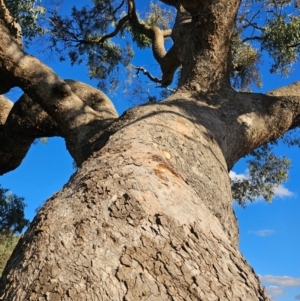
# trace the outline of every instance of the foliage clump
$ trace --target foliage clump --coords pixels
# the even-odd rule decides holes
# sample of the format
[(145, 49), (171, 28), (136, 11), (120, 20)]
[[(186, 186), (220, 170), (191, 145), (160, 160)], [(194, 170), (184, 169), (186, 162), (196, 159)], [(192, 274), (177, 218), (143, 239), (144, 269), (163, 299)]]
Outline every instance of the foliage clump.
[(6, 264), (12, 253), (19, 239), (19, 236), (16, 236), (11, 233), (11, 234), (5, 233), (7, 234), (0, 233), (0, 277), (6, 265)]
[(45, 31), (40, 23), (42, 17), (45, 13), (45, 8), (42, 4), (42, 0), (6, 0), (7, 7), (12, 15), (20, 25), (22, 28), (22, 36), (28, 40), (32, 40), (39, 35), (42, 35)]
[(284, 156), (278, 156), (273, 153), (271, 144), (266, 144), (249, 154), (247, 161), (249, 175), (247, 177), (240, 179), (231, 179), (231, 185), (233, 198), (239, 205), (245, 206), (247, 201), (251, 201), (252, 202), (261, 197), (265, 199), (266, 201), (271, 202), (275, 194), (275, 188), (284, 182), (288, 180), (288, 172), (291, 165), (290, 159)]
[(28, 227), (29, 220), (24, 217), (24, 210), (25, 206), (24, 199), (25, 198), (19, 197), (12, 193), (7, 189), (5, 189), (0, 186), (0, 274), (1, 274), (11, 254), (19, 239), (20, 238), (16, 234), (21, 232), (27, 225)]
[(298, 1), (290, 0), (280, 0), (276, 1), (270, 0), (242, 0), (237, 18), (236, 26), (232, 42), (232, 56), (233, 60), (232, 79), (232, 83), (235, 88), (241, 90), (249, 89), (254, 85), (259, 88), (262, 86), (261, 76), (259, 67), (263, 63), (262, 56), (271, 58), (271, 63), (270, 72), (286, 76), (293, 70), (291, 66), (299, 61), (300, 31), (300, 9)]
[(239, 39), (235, 41), (233, 38), (232, 45), (232, 60), (231, 79), (231, 83), (233, 87), (239, 90), (246, 91), (254, 84), (259, 88), (263, 87), (262, 86), (262, 81), (259, 66), (261, 55), (258, 50), (253, 48), (251, 44), (246, 43), (242, 43)]
[[(129, 22), (127, 1), (92, 0), (92, 5), (84, 5), (73, 7), (69, 16), (62, 16), (60, 8), (63, 3), (45, 7), (40, 0), (7, 0), (7, 5), (12, 14), (22, 27), (24, 39), (31, 39), (42, 34), (48, 42), (48, 48), (59, 56), (61, 60), (70, 59), (73, 64), (79, 64), (86, 63), (91, 77), (99, 80), (99, 87), (105, 90), (119, 88), (119, 71), (126, 72), (133, 59), (136, 47), (142, 49), (151, 48), (153, 42), (146, 35), (134, 29)], [(266, 57), (264, 53), (272, 59), (270, 71), (282, 75), (288, 75), (295, 63), (299, 61), (300, 41), (300, 7), (298, 1), (290, 0), (242, 0), (236, 20), (236, 25), (232, 40), (232, 55), (231, 82), (233, 87), (238, 90), (250, 90), (254, 87), (262, 88), (262, 81), (260, 67)], [(156, 26), (162, 30), (172, 29), (175, 19), (174, 7), (150, 1), (149, 8), (145, 13), (145, 4), (139, 4), (138, 16), (140, 24)]]
[(25, 218), (24, 213), (25, 206), (24, 199), (25, 198), (19, 197), (12, 193), (8, 189), (0, 188), (0, 233), (12, 232), (13, 233), (21, 232), (28, 224), (29, 221)]

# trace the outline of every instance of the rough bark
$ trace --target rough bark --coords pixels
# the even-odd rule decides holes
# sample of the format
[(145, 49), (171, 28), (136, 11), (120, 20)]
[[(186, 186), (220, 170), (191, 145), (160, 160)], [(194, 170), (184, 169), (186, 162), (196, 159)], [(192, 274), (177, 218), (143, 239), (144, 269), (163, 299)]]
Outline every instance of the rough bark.
[[(231, 205), (231, 195), (227, 167), (218, 142), (203, 125), (213, 119), (215, 125), (216, 118), (212, 111), (204, 106), (199, 110), (199, 103), (192, 100), (182, 109), (180, 105), (182, 98), (175, 98), (164, 104), (140, 107), (129, 111), (114, 126), (120, 128), (109, 140), (105, 147), (86, 161), (61, 192), (50, 199), (38, 215), (18, 246), (13, 257), (9, 262), (6, 271), (10, 271), (3, 279), (6, 283), (3, 300), (38, 300), (46, 297), (50, 300), (217, 300), (268, 300), (252, 270), (237, 250), (237, 228)], [(196, 112), (191, 122), (191, 112)]]
[[(9, 153), (20, 161), (26, 153), (20, 154), (12, 142), (33, 139), (38, 136), (59, 135), (65, 138), (70, 152), (80, 166), (78, 170), (60, 192), (52, 196), (42, 208), (18, 244), (4, 271), (0, 286), (0, 300), (12, 301), (27, 300), (89, 300), (161, 300), (243, 300), (256, 301), (269, 300), (255, 273), (238, 250), (238, 230), (231, 204), (230, 182), (228, 171), (239, 158), (264, 143), (277, 138), (290, 129), (299, 126), (300, 102), (298, 94), (299, 84), (266, 95), (236, 92), (229, 87), (228, 70), (231, 34), (239, 1), (162, 1), (176, 7), (180, 5), (193, 16), (186, 28), (190, 42), (189, 48), (179, 48), (183, 62), (183, 75), (180, 89), (162, 103), (142, 106), (127, 111), (119, 119), (109, 100), (99, 92), (80, 83), (62, 80), (50, 69), (24, 52), (14, 40), (4, 23), (0, 23), (0, 79), (9, 78), (14, 81), (0, 81), (1, 92), (14, 85), (20, 86), (26, 93), (14, 106), (4, 97), (0, 97), (0, 105), (6, 108), (0, 115), (2, 126), (0, 130), (0, 173), (12, 169), (11, 161), (4, 157)], [(9, 128), (18, 129), (10, 133)]]

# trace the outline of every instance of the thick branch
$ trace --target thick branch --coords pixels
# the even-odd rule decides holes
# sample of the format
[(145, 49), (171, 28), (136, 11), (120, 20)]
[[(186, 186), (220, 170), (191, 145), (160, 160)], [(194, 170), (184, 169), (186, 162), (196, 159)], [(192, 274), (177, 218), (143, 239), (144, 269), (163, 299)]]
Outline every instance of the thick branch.
[(276, 96), (300, 96), (300, 81), (298, 81), (290, 85), (273, 90), (267, 93), (267, 95)]
[[(298, 81), (290, 85), (268, 92), (267, 95), (280, 97), (284, 102), (288, 102), (293, 112), (293, 120), (290, 126), (290, 129), (296, 128), (296, 127), (300, 126), (300, 81)], [(284, 106), (285, 108), (285, 104), (281, 104)]]
[(135, 4), (134, 0), (128, 0), (128, 14), (130, 23), (133, 29), (134, 30), (140, 33), (145, 35), (150, 39), (152, 40), (152, 47), (154, 56), (156, 60), (160, 63), (160, 62), (166, 54), (166, 51), (164, 45), (164, 38), (171, 35), (171, 30), (161, 30), (156, 26), (150, 26), (145, 24), (141, 24), (139, 21), (136, 13)]
[(71, 129), (86, 123), (86, 117), (84, 121), (81, 117), (83, 113), (83, 104), (81, 100), (73, 94), (71, 90), (65, 82), (61, 79), (49, 68), (33, 57), (25, 53), (15, 42), (12, 38), (9, 31), (2, 22), (1, 26), (0, 37), (1, 42), (0, 47), (0, 63), (1, 61), (0, 76), (1, 80), (8, 76), (13, 78), (15, 84), (23, 89), (29, 96), (36, 101), (64, 128)]
[(161, 84), (162, 82), (162, 86), (167, 86), (171, 84), (173, 80), (175, 72), (181, 64), (181, 60), (179, 59), (177, 51), (175, 46), (173, 45), (163, 58), (161, 62), (161, 69), (163, 74)]
[(167, 52), (164, 45), (164, 39), (172, 34), (172, 30), (162, 30), (155, 26), (151, 26), (140, 23), (137, 16), (135, 6), (134, 0), (128, 0), (128, 14), (130, 23), (133, 29), (138, 32), (147, 36), (152, 42), (152, 48), (153, 54), (155, 58), (160, 65), (163, 74), (161, 82), (163, 86), (167, 86), (171, 84), (174, 76), (175, 72), (181, 63), (175, 51), (171, 48), (172, 50)]
[(266, 95), (254, 93), (239, 93), (229, 90), (224, 90), (221, 97), (223, 101), (219, 100), (222, 104), (218, 110), (220, 118), (226, 125), (225, 141), (219, 138), (219, 143), (223, 146), (223, 150), (229, 169), (230, 169), (236, 161), (256, 148), (263, 144), (278, 138), (288, 131), (300, 125), (300, 99), (299, 95), (300, 89), (300, 82), (274, 91)]
[[(1, 175), (18, 167), (26, 155), (32, 143), (36, 138), (45, 137), (61, 136), (66, 138), (68, 143), (69, 138), (65, 137), (65, 133), (49, 115), (42, 109), (40, 105), (36, 103), (28, 96), (25, 93), (12, 107), (12, 103), (1, 95), (0, 98), (0, 106), (1, 112), (0, 119), (3, 124), (0, 128), (0, 175)], [(97, 115), (101, 117), (101, 122), (97, 123), (96, 129), (99, 131), (111, 123), (109, 121), (117, 117), (117, 114), (109, 99), (100, 91), (82, 83), (71, 80), (64, 80), (75, 94), (83, 101), (84, 105), (89, 107), (94, 110)], [(75, 157), (76, 162), (79, 164), (82, 163)], [(86, 138), (86, 144), (88, 144), (88, 135)], [(82, 147), (78, 141), (78, 148)], [(92, 125), (89, 129), (92, 130)]]
[[(10, 78), (11, 86), (18, 86), (45, 110), (58, 125), (67, 141), (68, 148), (76, 162), (80, 164), (86, 159), (86, 154), (83, 149), (87, 142), (87, 138), (91, 132), (91, 123), (95, 128), (103, 126), (103, 116), (82, 101), (77, 95), (73, 93), (69, 85), (55, 74), (52, 70), (35, 58), (25, 53), (11, 36), (9, 31), (2, 22), (0, 24), (1, 28), (0, 33), (0, 91), (2, 87), (2, 79)], [(107, 101), (102, 103), (103, 107), (108, 104), (107, 110), (112, 113), (111, 118), (116, 117), (116, 112), (111, 102)]]
[(55, 122), (49, 116), (38, 104), (34, 102), (25, 94), (14, 104), (11, 110), (4, 125), (0, 129), (0, 176), (18, 167), (26, 155), (31, 145), (36, 138), (43, 137), (62, 136), (62, 134)]

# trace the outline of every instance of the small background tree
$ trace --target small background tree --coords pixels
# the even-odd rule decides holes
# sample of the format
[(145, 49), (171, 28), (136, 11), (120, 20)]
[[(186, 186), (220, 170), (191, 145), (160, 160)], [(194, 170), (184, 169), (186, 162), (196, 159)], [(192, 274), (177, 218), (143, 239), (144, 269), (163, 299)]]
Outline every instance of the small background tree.
[(24, 198), (17, 196), (11, 192), (7, 189), (5, 189), (0, 186), (0, 274), (1, 274), (11, 254), (19, 239), (18, 234), (22, 232), (24, 228), (29, 224), (29, 220), (25, 218), (24, 213), (25, 204), (24, 202)]

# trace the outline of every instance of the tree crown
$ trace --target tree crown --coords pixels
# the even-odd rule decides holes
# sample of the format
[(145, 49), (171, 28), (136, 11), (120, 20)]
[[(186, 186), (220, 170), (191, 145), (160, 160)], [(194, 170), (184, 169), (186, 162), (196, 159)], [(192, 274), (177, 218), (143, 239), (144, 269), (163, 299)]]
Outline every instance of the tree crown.
[(19, 197), (12, 193), (8, 189), (0, 188), (0, 234), (11, 233), (19, 233), (27, 226), (29, 222), (24, 216), (24, 210), (25, 206), (24, 199), (25, 198)]
[[(91, 78), (96, 78), (99, 82), (99, 86), (102, 90), (115, 89), (119, 86), (120, 79), (118, 75), (121, 70), (133, 76), (140, 70), (133, 68), (132, 62), (139, 49), (152, 48), (152, 53), (163, 70), (162, 57), (172, 49), (171, 36), (174, 44), (174, 30), (178, 24), (187, 24), (192, 21), (192, 16), (176, 1), (150, 1), (136, 6), (135, 1), (112, 1), (96, 0), (73, 7), (68, 17), (59, 11), (62, 4), (54, 6), (42, 6), (42, 2), (34, 0), (28, 1), (21, 1), (7, 0), (7, 5), (13, 15), (22, 26), (23, 35), (26, 41), (41, 35), (48, 41), (48, 49), (57, 54), (60, 60), (70, 59), (72, 64), (86, 64)], [(231, 85), (240, 91), (262, 86), (261, 67), (268, 55), (271, 60), (270, 72), (276, 73), (283, 76), (289, 74), (293, 69), (293, 65), (299, 60), (299, 5), (297, 1), (290, 0), (282, 1), (243, 0), (240, 4), (232, 37), (231, 50)], [(148, 77), (156, 86), (162, 81), (162, 76), (155, 67), (155, 77)], [(159, 49), (153, 47), (157, 41), (153, 31), (157, 31), (164, 37), (160, 41)], [(180, 71), (180, 61), (176, 69)]]

